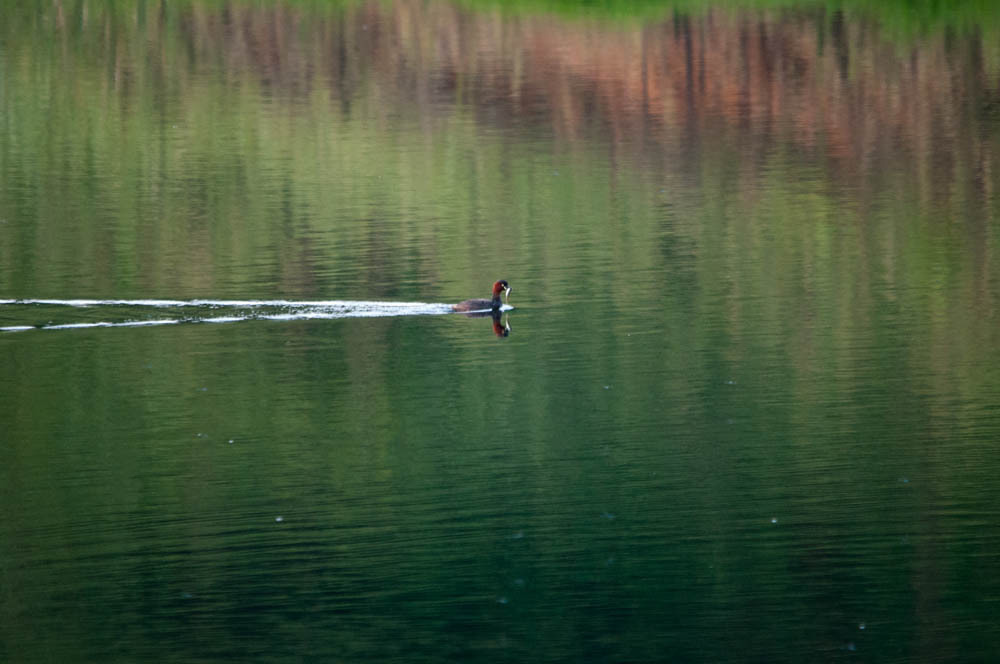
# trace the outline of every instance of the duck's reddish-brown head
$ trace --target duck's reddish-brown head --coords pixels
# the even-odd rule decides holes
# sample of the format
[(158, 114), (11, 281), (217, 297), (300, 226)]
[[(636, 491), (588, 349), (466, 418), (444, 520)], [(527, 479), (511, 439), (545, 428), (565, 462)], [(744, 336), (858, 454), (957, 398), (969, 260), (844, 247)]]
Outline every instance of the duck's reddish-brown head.
[(504, 293), (505, 297), (509, 299), (509, 295), (512, 290), (506, 280), (500, 280), (494, 283), (492, 292), (493, 298), (499, 298), (501, 292)]

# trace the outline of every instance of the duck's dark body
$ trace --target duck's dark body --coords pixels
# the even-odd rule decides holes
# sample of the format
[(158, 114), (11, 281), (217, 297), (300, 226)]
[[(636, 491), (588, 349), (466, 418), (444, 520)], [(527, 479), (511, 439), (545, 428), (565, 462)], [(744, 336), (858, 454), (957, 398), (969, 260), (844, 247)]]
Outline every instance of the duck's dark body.
[(492, 299), (472, 299), (466, 300), (452, 306), (452, 310), (458, 312), (466, 312), (485, 311), (489, 310), (494, 312), (499, 311), (502, 305), (501, 297), (501, 293), (509, 294), (511, 290), (508, 284), (504, 279), (493, 283)]
[(488, 310), (498, 310), (502, 305), (499, 296), (491, 300), (481, 299), (470, 299), (453, 305), (452, 309), (457, 312), (485, 311)]

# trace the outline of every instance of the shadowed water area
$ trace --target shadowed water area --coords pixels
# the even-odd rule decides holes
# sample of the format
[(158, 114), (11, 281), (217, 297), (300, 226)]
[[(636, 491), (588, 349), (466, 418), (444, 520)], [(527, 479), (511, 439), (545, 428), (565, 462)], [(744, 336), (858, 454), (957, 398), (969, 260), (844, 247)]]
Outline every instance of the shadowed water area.
[[(991, 661), (1000, 649), (1000, 18), (983, 3), (952, 10), (869, 3), (601, 5), (465, 2), (48, 1), (0, 3), (0, 632), (0, 662), (437, 662), (630, 662)], [(511, 307), (495, 319), (450, 313), (449, 303), (488, 296), (495, 279), (509, 280)]]

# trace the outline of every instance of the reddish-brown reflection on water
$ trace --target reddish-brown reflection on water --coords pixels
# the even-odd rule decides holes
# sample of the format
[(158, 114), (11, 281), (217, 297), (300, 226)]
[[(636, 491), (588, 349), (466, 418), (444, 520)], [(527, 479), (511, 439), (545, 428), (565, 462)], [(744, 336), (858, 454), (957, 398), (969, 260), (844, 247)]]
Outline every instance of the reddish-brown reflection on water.
[(837, 178), (860, 188), (883, 177), (887, 166), (925, 182), (924, 196), (948, 196), (953, 184), (985, 200), (993, 196), (997, 166), (997, 124), (1000, 117), (1000, 52), (975, 31), (958, 39), (945, 29), (915, 42), (895, 37), (870, 20), (847, 21), (841, 12), (808, 11), (749, 12), (709, 10), (699, 15), (677, 15), (639, 24), (468, 11), (446, 3), (395, 1), (317, 11), (288, 5), (194, 4), (167, 11), (167, 2), (142, 13), (142, 30), (123, 30), (117, 23), (135, 21), (138, 10), (117, 16), (90, 2), (70, 21), (68, 2), (40, 11), (65, 47), (79, 25), (97, 34), (114, 33), (115, 39), (96, 39), (72, 46), (89, 57), (111, 62), (106, 93), (126, 103), (133, 90), (167, 82), (183, 90), (196, 85), (203, 74), (237, 85), (248, 76), (276, 97), (296, 98), (322, 91), (346, 116), (359, 111), (388, 119), (400, 113), (415, 113), (427, 123), (459, 106), (473, 106), (483, 126), (513, 126), (548, 132), (567, 141), (600, 131), (618, 143), (665, 147), (728, 130), (745, 142), (769, 144), (778, 137), (820, 155)]

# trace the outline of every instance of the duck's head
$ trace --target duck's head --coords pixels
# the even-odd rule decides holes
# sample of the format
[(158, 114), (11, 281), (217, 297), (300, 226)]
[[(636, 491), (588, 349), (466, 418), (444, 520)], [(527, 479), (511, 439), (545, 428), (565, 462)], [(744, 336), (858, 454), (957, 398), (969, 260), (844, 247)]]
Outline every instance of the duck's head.
[(511, 288), (506, 280), (499, 280), (494, 283), (493, 288), (492, 294), (494, 298), (497, 298), (502, 292), (507, 300), (509, 300), (509, 295), (512, 289)]

